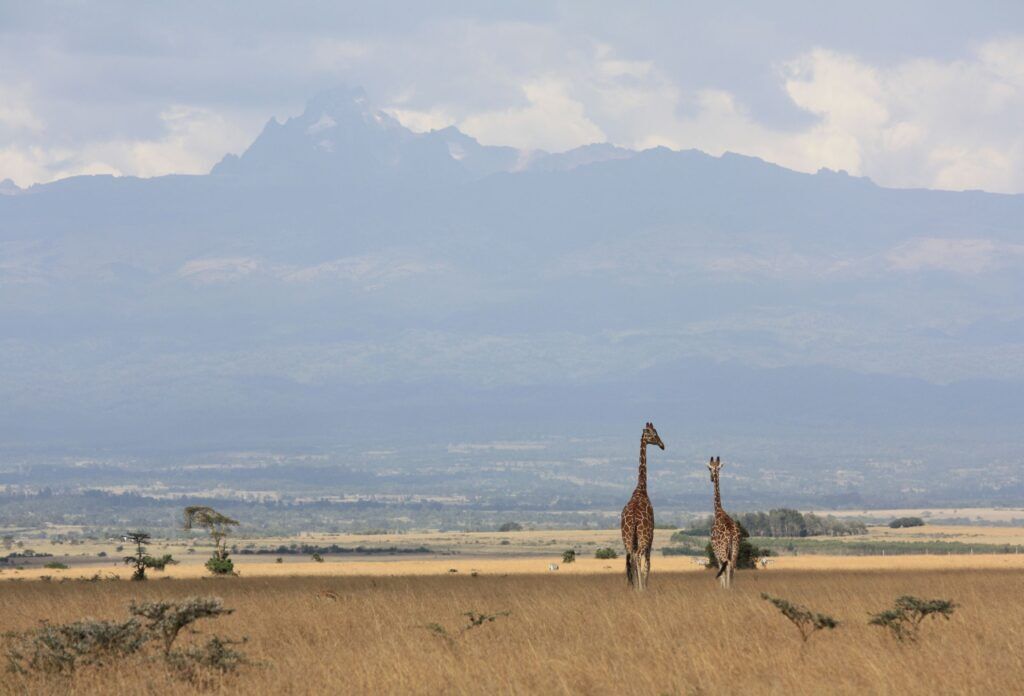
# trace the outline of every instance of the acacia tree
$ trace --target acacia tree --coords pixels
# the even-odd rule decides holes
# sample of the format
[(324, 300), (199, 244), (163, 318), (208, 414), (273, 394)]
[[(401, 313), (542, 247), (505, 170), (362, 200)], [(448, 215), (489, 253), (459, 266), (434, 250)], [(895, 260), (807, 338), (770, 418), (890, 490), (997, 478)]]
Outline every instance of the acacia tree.
[(229, 574), (233, 572), (233, 563), (230, 559), (226, 544), (226, 539), (230, 527), (237, 526), (239, 522), (207, 506), (189, 506), (184, 509), (184, 529), (190, 530), (196, 527), (206, 529), (214, 543), (214, 550), (211, 557), (206, 563), (206, 567), (214, 574)]
[(138, 531), (126, 533), (122, 538), (125, 542), (131, 542), (137, 546), (136, 554), (123, 557), (123, 563), (134, 566), (134, 571), (131, 579), (135, 581), (146, 581), (145, 571), (149, 568), (156, 570), (164, 570), (167, 564), (177, 564), (170, 554), (157, 558), (147, 555), (144, 544), (150, 540), (150, 534), (143, 532)]

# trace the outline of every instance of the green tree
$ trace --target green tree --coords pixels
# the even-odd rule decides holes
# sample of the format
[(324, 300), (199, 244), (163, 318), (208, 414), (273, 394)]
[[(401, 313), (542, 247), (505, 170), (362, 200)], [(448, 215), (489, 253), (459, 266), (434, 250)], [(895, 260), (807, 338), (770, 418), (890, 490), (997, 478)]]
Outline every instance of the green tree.
[(226, 540), (230, 527), (237, 526), (239, 522), (207, 506), (189, 506), (184, 509), (184, 529), (190, 530), (196, 527), (206, 529), (214, 543), (214, 549), (210, 559), (206, 562), (206, 567), (213, 573), (219, 575), (233, 574), (233, 562), (227, 549)]
[(889, 523), (890, 528), (916, 527), (925, 525), (924, 521), (919, 517), (901, 517), (903, 518), (898, 518)]

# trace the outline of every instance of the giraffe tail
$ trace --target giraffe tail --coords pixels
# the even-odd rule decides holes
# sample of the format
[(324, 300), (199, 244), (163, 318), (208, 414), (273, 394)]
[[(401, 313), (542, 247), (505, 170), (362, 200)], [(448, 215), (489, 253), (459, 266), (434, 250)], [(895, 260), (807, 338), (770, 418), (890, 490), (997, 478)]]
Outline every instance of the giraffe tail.
[(723, 575), (732, 561), (733, 556), (734, 548), (731, 543), (726, 550), (725, 559), (721, 562), (719, 570), (716, 575), (716, 579)]

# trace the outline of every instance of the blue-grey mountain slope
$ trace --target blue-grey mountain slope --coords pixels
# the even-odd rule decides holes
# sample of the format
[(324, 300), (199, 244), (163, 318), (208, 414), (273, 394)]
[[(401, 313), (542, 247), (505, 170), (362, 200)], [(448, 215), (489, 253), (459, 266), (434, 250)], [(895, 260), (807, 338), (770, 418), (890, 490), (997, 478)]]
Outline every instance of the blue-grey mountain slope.
[[(371, 446), (382, 429), (409, 442), (479, 441), (560, 435), (634, 437), (635, 424), (654, 419), (670, 447), (756, 442), (773, 451), (805, 443), (796, 456), (806, 467), (824, 466), (851, 443), (876, 442), (850, 468), (904, 451), (923, 462), (922, 486), (958, 464), (949, 452), (976, 451), (1005, 467), (1024, 413), (1024, 196), (886, 189), (839, 172), (803, 174), (739, 155), (658, 149), (636, 152), (601, 145), (555, 155), (484, 146), (452, 128), (418, 135), (369, 105), (360, 91), (341, 90), (314, 98), (301, 116), (268, 126), (244, 154), (227, 156), (209, 175), (153, 178), (79, 177), (0, 195), (0, 450), (7, 459), (68, 453), (131, 453), (328, 447), (353, 441)], [(953, 442), (943, 455), (930, 446), (937, 433)]]

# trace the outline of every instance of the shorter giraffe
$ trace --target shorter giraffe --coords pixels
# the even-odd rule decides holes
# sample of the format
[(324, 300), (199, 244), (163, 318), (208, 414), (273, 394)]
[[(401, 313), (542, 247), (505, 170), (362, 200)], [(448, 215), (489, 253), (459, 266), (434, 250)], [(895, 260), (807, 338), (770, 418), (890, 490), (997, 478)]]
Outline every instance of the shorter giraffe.
[(638, 481), (632, 496), (622, 512), (621, 530), (626, 552), (626, 572), (628, 582), (638, 590), (643, 590), (646, 586), (650, 570), (650, 556), (653, 543), (654, 527), (653, 509), (647, 494), (647, 477), (646, 448), (649, 443), (664, 450), (665, 446), (652, 423), (648, 422), (643, 430), (640, 447)]
[(710, 537), (712, 549), (720, 568), (716, 578), (720, 579), (721, 586), (726, 589), (731, 587), (732, 577), (737, 564), (740, 544), (740, 534), (738, 526), (722, 507), (719, 484), (719, 473), (722, 467), (720, 457), (714, 457), (709, 460), (708, 466), (714, 487), (714, 519)]

